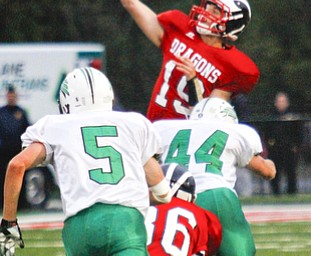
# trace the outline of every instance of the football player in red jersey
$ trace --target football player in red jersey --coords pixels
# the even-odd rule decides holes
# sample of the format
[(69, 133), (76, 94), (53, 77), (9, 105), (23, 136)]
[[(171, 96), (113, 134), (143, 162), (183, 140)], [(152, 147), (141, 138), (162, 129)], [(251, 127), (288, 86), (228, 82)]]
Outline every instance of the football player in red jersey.
[(171, 202), (166, 204), (153, 206), (149, 207), (145, 222), (148, 235), (148, 251), (151, 256), (164, 256), (169, 255), (190, 256), (195, 255), (208, 256), (215, 255), (218, 251), (221, 243), (222, 235), (222, 228), (219, 220), (214, 214), (194, 204), (196, 196), (195, 191), (195, 183), (194, 178), (191, 173), (186, 168), (181, 165), (175, 164), (163, 164), (162, 168), (166, 178), (170, 184), (173, 196)]
[[(259, 79), (259, 71), (256, 65), (247, 55), (228, 43), (230, 41), (235, 41), (249, 23), (251, 16), (251, 10), (247, 0), (202, 0), (200, 6), (193, 6), (189, 15), (177, 10), (172, 10), (157, 14), (139, 0), (120, 0), (124, 7), (131, 15), (137, 24), (150, 41), (162, 50), (163, 56), (162, 68), (154, 87), (148, 109), (147, 116), (151, 121), (174, 118), (185, 119), (198, 99), (216, 96), (228, 101), (237, 94), (243, 93), (247, 94), (251, 92)], [(186, 76), (184, 70), (177, 66), (179, 62), (187, 68), (187, 60), (192, 61), (195, 72), (193, 77)], [(192, 93), (190, 88), (195, 86), (196, 90), (196, 101), (188, 100)]]

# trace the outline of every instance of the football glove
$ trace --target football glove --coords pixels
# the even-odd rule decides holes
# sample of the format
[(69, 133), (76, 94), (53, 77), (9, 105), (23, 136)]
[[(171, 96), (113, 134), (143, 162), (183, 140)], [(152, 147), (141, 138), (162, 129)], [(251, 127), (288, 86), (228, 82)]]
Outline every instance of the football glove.
[(9, 221), (2, 219), (0, 229), (0, 256), (14, 256), (15, 252), (15, 247), (17, 244), (20, 248), (24, 248), (24, 242), (22, 238), (22, 236), (17, 220), (13, 221)]

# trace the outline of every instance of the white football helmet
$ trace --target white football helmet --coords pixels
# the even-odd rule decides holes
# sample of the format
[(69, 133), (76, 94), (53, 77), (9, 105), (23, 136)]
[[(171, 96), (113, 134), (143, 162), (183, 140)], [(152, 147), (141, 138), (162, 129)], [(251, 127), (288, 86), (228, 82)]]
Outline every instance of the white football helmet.
[[(251, 17), (251, 9), (249, 4), (247, 0), (202, 0), (200, 6), (193, 6), (191, 12), (190, 11), (191, 24), (195, 25), (197, 32), (202, 35), (209, 35), (216, 36), (229, 39), (229, 40), (234, 41), (238, 39), (238, 35), (243, 32), (243, 31), (250, 21)], [(214, 14), (206, 9), (207, 4), (212, 4), (216, 6), (220, 13), (220, 16)]]
[(192, 111), (190, 117), (191, 120), (196, 120), (204, 118), (216, 119), (225, 121), (229, 123), (238, 123), (238, 118), (236, 113), (233, 107), (226, 101), (222, 99), (214, 97), (209, 97), (211, 98), (205, 98), (198, 103), (197, 104)]
[(95, 109), (112, 110), (113, 101), (114, 97), (113, 89), (110, 82), (106, 76), (100, 71), (96, 69), (88, 67), (83, 68), (78, 68), (69, 73), (64, 80), (61, 85), (59, 93), (59, 103), (60, 113), (68, 114), (75, 113), (87, 110)]

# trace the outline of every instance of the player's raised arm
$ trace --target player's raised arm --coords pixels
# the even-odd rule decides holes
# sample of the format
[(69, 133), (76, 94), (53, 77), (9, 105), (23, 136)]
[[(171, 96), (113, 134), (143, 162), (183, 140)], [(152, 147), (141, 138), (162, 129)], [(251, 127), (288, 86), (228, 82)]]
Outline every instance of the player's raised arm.
[(139, 27), (150, 41), (154, 43), (159, 48), (161, 44), (164, 31), (157, 18), (157, 14), (153, 11), (147, 6), (145, 4), (138, 0), (120, 0), (123, 6), (129, 13), (135, 21)]

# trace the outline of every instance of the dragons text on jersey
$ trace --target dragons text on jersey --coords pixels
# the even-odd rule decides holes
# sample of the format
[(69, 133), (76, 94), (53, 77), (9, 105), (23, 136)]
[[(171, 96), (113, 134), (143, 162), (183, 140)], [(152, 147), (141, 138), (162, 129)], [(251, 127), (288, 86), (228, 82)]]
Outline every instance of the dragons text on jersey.
[(211, 83), (215, 83), (218, 78), (222, 74), (220, 70), (218, 69), (211, 63), (207, 60), (200, 54), (196, 52), (190, 47), (176, 38), (173, 40), (170, 51), (172, 53), (176, 56), (180, 56), (188, 58), (194, 63), (195, 68), (196, 72), (201, 74), (201, 76), (205, 78)]

